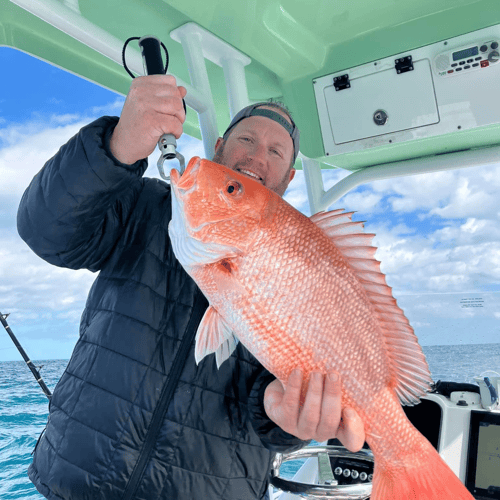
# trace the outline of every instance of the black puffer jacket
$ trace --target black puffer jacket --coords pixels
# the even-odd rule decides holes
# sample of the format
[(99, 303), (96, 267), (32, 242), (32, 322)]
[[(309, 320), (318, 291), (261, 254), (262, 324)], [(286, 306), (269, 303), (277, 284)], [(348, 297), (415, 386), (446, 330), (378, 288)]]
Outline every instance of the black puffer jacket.
[(18, 214), (18, 233), (39, 256), (55, 265), (74, 269), (85, 268), (100, 272), (91, 289), (82, 318), (79, 339), (64, 374), (54, 390), (47, 427), (38, 442), (29, 476), (41, 493), (49, 499), (93, 500), (216, 499), (260, 499), (266, 495), (270, 463), (274, 452), (300, 448), (305, 443), (282, 431), (265, 416), (262, 392), (273, 378), (240, 343), (230, 359), (217, 370), (214, 356), (208, 356), (197, 366), (194, 359), (194, 336), (208, 302), (176, 260), (171, 250), (167, 229), (171, 211), (170, 188), (166, 183), (142, 177), (147, 165), (145, 160), (129, 167), (116, 161), (109, 151), (109, 138), (118, 119), (104, 117), (85, 127), (50, 160), (25, 191)]

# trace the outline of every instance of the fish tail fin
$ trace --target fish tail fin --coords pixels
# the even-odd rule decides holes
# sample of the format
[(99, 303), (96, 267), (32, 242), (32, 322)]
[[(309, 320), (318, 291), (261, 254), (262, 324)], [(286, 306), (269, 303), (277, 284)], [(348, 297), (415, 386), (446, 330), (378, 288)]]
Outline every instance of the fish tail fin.
[(403, 462), (399, 467), (387, 462), (377, 463), (377, 457), (375, 457), (375, 466), (371, 499), (372, 500), (474, 500), (474, 498), (433, 447), (429, 444), (423, 457), (420, 453), (418, 459), (410, 453), (404, 456)]

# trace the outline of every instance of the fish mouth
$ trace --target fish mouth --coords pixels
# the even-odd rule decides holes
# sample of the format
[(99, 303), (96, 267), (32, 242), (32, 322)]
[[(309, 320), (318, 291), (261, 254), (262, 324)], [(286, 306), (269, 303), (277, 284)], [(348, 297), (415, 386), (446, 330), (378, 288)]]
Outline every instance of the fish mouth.
[(198, 157), (192, 159), (188, 165), (186, 169), (181, 176), (177, 170), (171, 172), (171, 182), (178, 194), (183, 195), (192, 190), (196, 187), (196, 181), (197, 173), (200, 168), (201, 159)]
[(264, 181), (263, 178), (251, 170), (246, 168), (242, 168), (236, 167), (235, 170), (246, 176), (259, 182), (264, 185)]

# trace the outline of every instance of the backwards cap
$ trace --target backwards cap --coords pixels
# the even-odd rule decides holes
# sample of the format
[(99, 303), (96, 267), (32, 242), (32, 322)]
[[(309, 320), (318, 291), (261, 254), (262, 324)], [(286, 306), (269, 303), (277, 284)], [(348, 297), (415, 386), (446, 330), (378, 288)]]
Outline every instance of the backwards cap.
[(280, 114), (269, 109), (260, 109), (261, 106), (272, 106), (272, 103), (262, 102), (245, 107), (235, 115), (229, 126), (222, 137), (225, 141), (233, 128), (242, 120), (251, 116), (263, 116), (272, 120), (278, 123), (285, 128), (290, 135), (294, 146), (294, 163), (299, 152), (299, 146), (300, 132), (291, 118), (292, 123), (291, 124)]

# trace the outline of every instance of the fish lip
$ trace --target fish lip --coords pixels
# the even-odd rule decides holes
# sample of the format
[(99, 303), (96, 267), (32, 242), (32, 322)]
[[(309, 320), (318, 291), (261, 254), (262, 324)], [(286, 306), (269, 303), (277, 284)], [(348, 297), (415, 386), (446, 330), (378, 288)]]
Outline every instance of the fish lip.
[(175, 192), (181, 197), (187, 193), (196, 189), (197, 185), (197, 175), (200, 168), (201, 163), (201, 159), (199, 157), (197, 160), (189, 164), (185, 171), (183, 172), (181, 176), (173, 176), (171, 179), (171, 184), (173, 187)]

